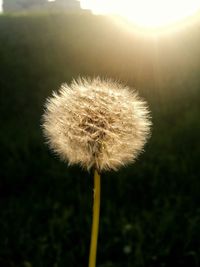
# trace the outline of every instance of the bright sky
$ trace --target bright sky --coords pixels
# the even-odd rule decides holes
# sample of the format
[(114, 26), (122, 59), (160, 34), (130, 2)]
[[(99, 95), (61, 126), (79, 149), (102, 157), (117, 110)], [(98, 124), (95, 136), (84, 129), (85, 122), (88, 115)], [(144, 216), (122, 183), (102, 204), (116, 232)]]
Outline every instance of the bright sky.
[(141, 26), (150, 27), (158, 27), (168, 25), (168, 24), (177, 22), (196, 13), (199, 9), (200, 12), (200, 0), (80, 0), (82, 7), (92, 9), (93, 13), (98, 14), (111, 14), (109, 13), (120, 15), (133, 22)]
[(0, 13), (2, 10), (2, 0), (0, 0)]

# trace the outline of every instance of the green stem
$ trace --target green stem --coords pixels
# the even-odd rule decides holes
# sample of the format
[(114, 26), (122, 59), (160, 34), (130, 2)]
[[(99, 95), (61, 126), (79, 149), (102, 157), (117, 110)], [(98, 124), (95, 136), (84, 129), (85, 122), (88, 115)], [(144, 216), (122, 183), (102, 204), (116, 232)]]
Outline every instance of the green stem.
[(92, 226), (91, 239), (90, 248), (89, 263), (89, 267), (95, 267), (96, 265), (96, 260), (97, 246), (99, 227), (99, 223), (100, 205), (100, 175), (96, 169), (95, 168), (94, 175), (94, 191), (93, 210), (93, 215)]

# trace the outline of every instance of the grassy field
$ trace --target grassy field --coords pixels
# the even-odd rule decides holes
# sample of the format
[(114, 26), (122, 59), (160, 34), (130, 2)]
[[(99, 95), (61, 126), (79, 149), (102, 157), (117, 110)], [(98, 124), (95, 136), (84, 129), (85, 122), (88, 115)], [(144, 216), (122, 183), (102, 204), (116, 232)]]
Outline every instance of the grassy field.
[(44, 142), (40, 125), (45, 99), (64, 82), (68, 82), (79, 76), (103, 76), (120, 80), (137, 89), (148, 102), (152, 112), (153, 124), (152, 136), (145, 150), (135, 164), (122, 169), (118, 173), (111, 172), (102, 174), (102, 202), (97, 267), (200, 267), (200, 170), (199, 166), (200, 144), (200, 23), (185, 29), (155, 37), (135, 33), (124, 29), (107, 18), (88, 15), (42, 14), (44, 15), (0, 16), (0, 108), (1, 120), (0, 143), (1, 158), (0, 181), (0, 267), (62, 267), (87, 266), (90, 236), (92, 201), (92, 175), (75, 166), (69, 168), (50, 152)]

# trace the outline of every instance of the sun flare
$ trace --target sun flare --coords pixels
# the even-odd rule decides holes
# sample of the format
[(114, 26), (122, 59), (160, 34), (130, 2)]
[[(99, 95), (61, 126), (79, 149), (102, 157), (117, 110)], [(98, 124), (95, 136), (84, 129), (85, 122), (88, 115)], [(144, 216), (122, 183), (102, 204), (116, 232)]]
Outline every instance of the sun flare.
[(103, 0), (81, 0), (81, 4), (82, 8), (86, 8), (91, 9), (94, 14), (110, 14), (119, 15), (138, 25), (142, 27), (151, 28), (156, 28), (166, 26), (170, 24), (178, 22), (192, 16), (196, 13), (200, 11), (200, 0), (164, 0), (166, 1), (158, 0)]

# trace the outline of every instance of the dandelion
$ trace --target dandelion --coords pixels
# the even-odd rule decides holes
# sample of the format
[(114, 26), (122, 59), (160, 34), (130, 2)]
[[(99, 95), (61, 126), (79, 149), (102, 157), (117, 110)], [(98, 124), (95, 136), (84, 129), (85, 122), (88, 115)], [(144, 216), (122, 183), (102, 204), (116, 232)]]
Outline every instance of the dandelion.
[(62, 159), (70, 164), (79, 164), (84, 168), (90, 170), (92, 167), (95, 171), (94, 176), (94, 195), (93, 220), (91, 242), (89, 263), (89, 267), (95, 267), (99, 219), (100, 199), (100, 173), (104, 170), (116, 170), (121, 166), (134, 161), (143, 148), (149, 136), (151, 123), (149, 117), (149, 112), (145, 101), (142, 100), (135, 91), (124, 85), (108, 79), (104, 80), (98, 77), (93, 79), (87, 78), (81, 78), (72, 81), (71, 85), (63, 84), (58, 93), (54, 92), (52, 97), (47, 100), (45, 112), (43, 116), (43, 126), (44, 134), (50, 146)]

